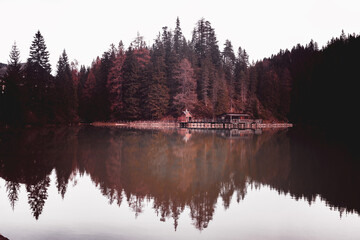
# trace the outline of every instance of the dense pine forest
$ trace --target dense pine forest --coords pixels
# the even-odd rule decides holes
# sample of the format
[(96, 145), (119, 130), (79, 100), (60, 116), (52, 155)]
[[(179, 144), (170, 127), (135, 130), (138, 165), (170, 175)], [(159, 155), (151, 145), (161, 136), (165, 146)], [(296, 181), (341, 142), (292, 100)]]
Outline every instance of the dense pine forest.
[(20, 63), (20, 53), (15, 43), (10, 51), (8, 65), (0, 64), (0, 125), (23, 125), (66, 124), (82, 122), (108, 121), (155, 120), (174, 120), (181, 116), (183, 109), (189, 109), (195, 117), (212, 118), (225, 112), (247, 112), (255, 118), (261, 118), (268, 121), (289, 121), (296, 123), (316, 125), (325, 123), (330, 124), (340, 119), (351, 120), (356, 114), (354, 104), (358, 102), (356, 84), (360, 79), (359, 70), (360, 36), (355, 34), (349, 35), (342, 33), (340, 37), (331, 39), (321, 50), (312, 39), (306, 46), (298, 45), (289, 50), (281, 50), (277, 54), (254, 63), (249, 63), (249, 56), (244, 48), (233, 49), (231, 41), (227, 40), (223, 46), (219, 46), (214, 29), (209, 21), (201, 19), (196, 23), (191, 40), (184, 39), (179, 18), (173, 31), (167, 27), (162, 28), (152, 46), (148, 46), (139, 34), (127, 49), (121, 41), (118, 45), (112, 44), (108, 50), (94, 60), (90, 67), (80, 66), (76, 62), (70, 62), (65, 49), (57, 62), (55, 77), (51, 73), (52, 69), (44, 37), (38, 30), (31, 45), (29, 57), (25, 63)]

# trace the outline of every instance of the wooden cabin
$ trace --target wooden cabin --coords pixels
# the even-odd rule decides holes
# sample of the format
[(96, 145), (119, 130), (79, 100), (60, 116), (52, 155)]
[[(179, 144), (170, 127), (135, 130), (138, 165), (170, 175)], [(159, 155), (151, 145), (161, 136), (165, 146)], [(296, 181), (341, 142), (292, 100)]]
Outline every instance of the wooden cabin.
[(185, 122), (191, 122), (192, 120), (192, 114), (190, 113), (191, 112), (186, 109), (184, 112), (183, 110), (183, 112), (185, 116)]

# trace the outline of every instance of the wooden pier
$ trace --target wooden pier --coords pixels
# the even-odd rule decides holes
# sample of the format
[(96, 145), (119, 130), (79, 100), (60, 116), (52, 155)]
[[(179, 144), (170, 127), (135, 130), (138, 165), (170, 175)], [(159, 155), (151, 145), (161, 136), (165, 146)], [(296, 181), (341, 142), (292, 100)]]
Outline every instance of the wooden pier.
[(254, 129), (275, 128), (288, 128), (294, 126), (290, 123), (263, 123), (262, 119), (251, 119), (249, 115), (245, 114), (238, 114), (232, 113), (230, 114), (225, 114), (221, 115), (218, 119), (214, 120), (198, 119), (184, 122), (180, 122), (180, 127), (190, 129)]
[(254, 129), (275, 128), (286, 128), (293, 127), (293, 124), (289, 123), (264, 123), (253, 121), (243, 122), (231, 123), (227, 122), (211, 121), (201, 121), (194, 122), (196, 121), (192, 122), (181, 122), (180, 125), (181, 128), (196, 129)]

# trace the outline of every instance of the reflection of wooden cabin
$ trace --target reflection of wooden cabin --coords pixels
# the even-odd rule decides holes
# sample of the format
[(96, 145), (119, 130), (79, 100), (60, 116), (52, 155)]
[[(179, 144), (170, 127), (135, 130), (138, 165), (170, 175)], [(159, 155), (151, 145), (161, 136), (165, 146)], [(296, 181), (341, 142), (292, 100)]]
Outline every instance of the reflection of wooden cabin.
[(235, 124), (238, 123), (242, 123), (251, 121), (255, 121), (252, 119), (251, 119), (249, 114), (241, 113), (226, 113), (219, 115), (217, 118), (223, 122)]
[(230, 139), (248, 139), (252, 137), (253, 137), (254, 133), (255, 133), (253, 129), (231, 129), (227, 130), (219, 130), (219, 131), (221, 134), (221, 136)]

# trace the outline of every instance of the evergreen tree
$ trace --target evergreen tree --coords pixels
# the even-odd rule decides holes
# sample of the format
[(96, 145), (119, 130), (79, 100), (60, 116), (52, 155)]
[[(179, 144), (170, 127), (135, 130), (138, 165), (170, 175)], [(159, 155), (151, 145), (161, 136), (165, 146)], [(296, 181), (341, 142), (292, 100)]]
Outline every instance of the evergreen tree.
[(149, 119), (160, 119), (166, 115), (169, 105), (169, 91), (166, 82), (166, 71), (165, 58), (166, 54), (162, 44), (159, 40), (154, 45), (152, 53), (151, 63), (148, 69), (149, 73), (148, 76), (150, 76), (147, 83), (144, 85), (147, 85), (145, 93), (145, 109), (146, 114)]
[(76, 121), (78, 121), (80, 120), (79, 115), (79, 98), (78, 94), (79, 84), (80, 79), (79, 78), (78, 62), (79, 61), (75, 60), (70, 63), (71, 75), (72, 79), (72, 83), (74, 90), (74, 105), (76, 116)]
[(130, 120), (134, 120), (139, 118), (141, 114), (140, 109), (140, 68), (135, 55), (134, 50), (131, 45), (126, 53), (126, 57), (123, 66), (121, 70), (121, 74), (123, 78), (123, 98), (122, 102), (124, 103), (124, 119)]
[(241, 109), (240, 110), (244, 111), (247, 106), (247, 102), (249, 97), (249, 93), (250, 83), (248, 67), (249, 65), (248, 59), (249, 57), (246, 52), (246, 51), (239, 47), (237, 57), (235, 61), (234, 68), (234, 93), (231, 97), (240, 103), (236, 107)]
[(249, 56), (246, 51), (244, 48), (244, 50), (240, 47), (239, 46), (238, 53), (238, 59), (240, 70), (246, 70), (249, 66)]
[(10, 57), (10, 61), (8, 61), (7, 72), (8, 75), (13, 72), (20, 72), (21, 65), (20, 64), (20, 53), (17, 47), (16, 42), (14, 42), (14, 43), (11, 50), (9, 57)]
[(249, 69), (249, 93), (251, 97), (256, 96), (257, 87), (258, 83), (258, 76), (256, 68), (256, 66), (255, 65), (250, 68)]
[(70, 67), (67, 54), (66, 54), (65, 49), (62, 54), (59, 58), (57, 66), (57, 72), (55, 81), (56, 105), (54, 106), (56, 109), (56, 122), (71, 123), (78, 120), (78, 116), (77, 111), (77, 107), (76, 94), (74, 84)]
[(40, 32), (39, 30), (35, 35), (32, 43), (30, 47), (30, 56), (28, 60), (28, 63), (35, 63), (39, 65), (50, 74), (51, 72), (51, 66), (49, 62), (49, 52), (45, 49), (47, 49), (44, 38), (43, 37)]
[(198, 100), (204, 104), (205, 105), (209, 104), (209, 96), (212, 92), (208, 85), (213, 84), (215, 83), (211, 82), (210, 84), (210, 75), (212, 70), (213, 70), (211, 64), (208, 59), (204, 59), (202, 60), (201, 60), (196, 72), (197, 72), (197, 92)]
[[(268, 68), (269, 69), (265, 69), (265, 72), (259, 82), (259, 91), (260, 97), (259, 99), (264, 106), (266, 110), (270, 111), (273, 115), (272, 117), (277, 114), (277, 110), (279, 105), (280, 98), (279, 100), (280, 91), (279, 93), (280, 88), (279, 87), (280, 83), (278, 74), (277, 73), (274, 69)], [(265, 116), (268, 118), (271, 116)]]
[(96, 121), (108, 121), (110, 117), (110, 111), (109, 92), (107, 86), (107, 82), (110, 70), (113, 66), (113, 61), (114, 63), (116, 53), (114, 48), (110, 48), (109, 51), (103, 53), (100, 63), (99, 70), (95, 72), (96, 82), (94, 93), (94, 99), (93, 103), (94, 111), (94, 116)]
[(176, 26), (174, 32), (174, 51), (176, 55), (178, 60), (180, 60), (184, 57), (184, 53), (182, 52), (183, 44), (186, 43), (186, 42), (182, 34), (182, 30), (180, 26), (180, 22), (179, 17), (177, 17), (176, 22)]
[(207, 43), (208, 41), (208, 51), (210, 52), (209, 55), (211, 56), (212, 64), (216, 67), (214, 68), (219, 69), (221, 66), (221, 56), (219, 48), (218, 43), (216, 36), (215, 31), (211, 26), (209, 22), (208, 21), (208, 25), (209, 33)]
[(170, 109), (174, 110), (173, 109), (173, 104), (174, 98), (178, 84), (174, 75), (175, 67), (178, 61), (175, 49), (174, 49), (172, 41), (173, 41), (172, 32), (167, 30), (167, 27), (163, 27), (162, 40), (161, 46), (157, 44), (159, 48), (160, 48), (164, 49), (159, 51), (163, 51), (164, 55), (164, 59), (165, 69), (167, 88), (169, 89), (170, 101)]
[(79, 81), (77, 89), (78, 103), (78, 113), (81, 120), (85, 120), (86, 118), (86, 107), (87, 109), (86, 102), (86, 88), (85, 88), (89, 73), (90, 69), (82, 65), (80, 68), (80, 70), (78, 76)]
[(210, 23), (203, 18), (199, 20), (193, 32), (192, 44), (194, 47), (195, 52), (199, 58), (199, 59), (203, 59), (206, 58), (207, 41), (209, 33), (209, 27)]
[(246, 71), (240, 71), (239, 82), (240, 80), (240, 91), (239, 93), (240, 107), (243, 112), (246, 108), (248, 103), (249, 93), (249, 74), (248, 70), (244, 70)]
[(221, 79), (218, 84), (215, 104), (214, 109), (214, 114), (217, 115), (219, 115), (228, 112), (230, 103), (230, 100), (227, 88), (226, 87), (226, 83), (225, 79)]
[[(141, 40), (142, 43), (140, 45), (135, 43), (139, 40), (135, 39), (133, 43), (134, 46), (140, 46), (135, 48), (134, 49), (134, 55), (136, 63), (138, 67), (137, 72), (137, 76), (136, 82), (135, 84), (138, 88), (136, 96), (138, 98), (139, 102), (138, 116), (137, 119), (144, 118), (146, 114), (145, 113), (145, 107), (144, 100), (146, 99), (147, 81), (148, 81), (151, 74), (148, 71), (149, 65), (151, 65), (151, 59), (150, 52), (144, 41)], [(142, 36), (141, 39), (143, 39)]]
[(231, 42), (228, 40), (226, 40), (224, 49), (222, 53), (223, 66), (225, 74), (225, 78), (226, 78), (228, 84), (232, 85), (232, 81), (234, 69), (235, 61), (235, 56)]
[(53, 109), (52, 107), (54, 103), (54, 95), (52, 91), (53, 87), (53, 78), (50, 73), (51, 71), (51, 67), (49, 61), (49, 54), (46, 48), (45, 41), (39, 30), (35, 35), (32, 43), (30, 49), (30, 55), (27, 62), (25, 71), (26, 81), (25, 85), (27, 101), (26, 114), (27, 121), (30, 123), (42, 123), (51, 122), (54, 117)]
[(19, 86), (22, 82), (22, 78), (23, 74), (21, 70), (20, 57), (20, 53), (17, 46), (15, 42), (9, 55), (10, 59), (8, 62), (7, 70), (4, 78), (5, 84), (5, 89), (3, 97), (4, 101), (4, 117), (3, 121), (7, 124), (19, 124), (23, 122), (23, 101), (21, 92)]
[(48, 188), (50, 185), (50, 179), (51, 178), (47, 177), (46, 178), (40, 181), (33, 185), (26, 185), (26, 189), (28, 193), (28, 202), (30, 206), (32, 213), (37, 221), (42, 212), (43, 208), (45, 204), (45, 200), (49, 197), (47, 192)]
[(121, 73), (122, 68), (125, 60), (125, 52), (124, 50), (122, 41), (120, 41), (117, 53), (112, 68), (111, 68), (108, 76), (107, 87), (109, 95), (110, 113), (110, 119), (113, 120), (118, 120), (122, 118), (123, 108), (123, 104), (122, 100), (123, 90), (122, 88), (123, 80)]
[(198, 22), (193, 32), (192, 45), (194, 49), (197, 58), (196, 63), (197, 71), (196, 69), (197, 81), (197, 92), (198, 100), (204, 104), (206, 104), (208, 98), (207, 94), (209, 81), (209, 67), (210, 63), (208, 60), (206, 53), (207, 46), (208, 26), (207, 22), (202, 17)]
[(225, 75), (225, 79), (228, 87), (228, 91), (230, 96), (230, 99), (233, 100), (235, 95), (234, 88), (234, 80), (235, 60), (235, 56), (231, 42), (232, 41), (226, 40), (224, 49), (222, 53), (222, 60), (223, 70)]
[[(219, 80), (219, 74), (221, 71), (221, 62), (220, 53), (214, 29), (211, 27), (211, 23), (202, 19), (198, 21), (197, 25), (194, 30), (193, 34), (193, 38), (191, 44), (193, 46), (196, 57), (196, 61), (195, 68), (197, 83), (197, 93), (198, 99), (204, 107), (200, 107), (203, 109), (204, 108), (214, 107), (209, 105), (214, 104), (215, 98), (216, 87)], [(205, 111), (208, 112), (209, 108)]]
[(14, 211), (15, 204), (17, 200), (18, 202), (19, 197), (20, 185), (18, 182), (9, 181), (7, 182), (6, 183), (6, 190), (8, 194), (8, 197), (12, 208)]
[(96, 63), (94, 62), (92, 67), (89, 71), (87, 75), (86, 81), (83, 88), (82, 97), (82, 102), (83, 106), (81, 110), (82, 114), (82, 120), (86, 122), (93, 122), (95, 118), (96, 120), (95, 111), (93, 107), (94, 101), (94, 94), (96, 86), (96, 78), (94, 72), (95, 70), (96, 72)]
[(287, 116), (290, 110), (290, 106), (291, 98), (290, 93), (291, 95), (291, 86), (292, 78), (290, 72), (287, 68), (286, 68), (282, 70), (280, 77), (280, 84), (279, 89), (280, 87), (279, 107), (278, 111), (279, 115), (278, 117), (282, 120), (287, 120)]

